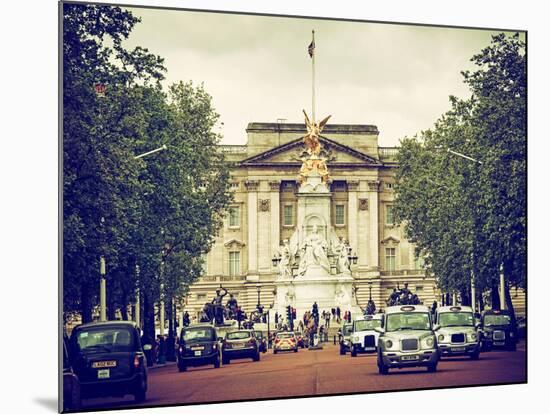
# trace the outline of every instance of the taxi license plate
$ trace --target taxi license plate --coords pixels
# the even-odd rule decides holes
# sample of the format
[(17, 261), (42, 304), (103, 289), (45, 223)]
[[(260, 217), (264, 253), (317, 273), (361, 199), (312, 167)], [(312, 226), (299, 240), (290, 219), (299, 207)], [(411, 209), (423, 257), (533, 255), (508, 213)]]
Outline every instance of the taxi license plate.
[(365, 349), (364, 347), (365, 351), (373, 351), (377, 348), (373, 347), (365, 347)]
[(418, 355), (406, 355), (401, 357), (401, 360), (406, 361), (414, 361), (419, 359)]
[(110, 378), (110, 369), (101, 369), (97, 371), (97, 378), (100, 379), (106, 379)]
[(117, 361), (97, 361), (92, 363), (92, 368), (105, 368), (116, 367), (117, 363)]
[(197, 347), (193, 347), (190, 349), (194, 351), (203, 350), (204, 348), (204, 346), (199, 346)]
[(452, 348), (452, 352), (463, 352), (465, 351), (465, 347), (454, 347), (456, 348)]
[(244, 343), (235, 343), (234, 346), (236, 348), (244, 348)]
[(494, 344), (498, 346), (504, 345), (504, 342), (502, 341), (495, 341)]
[(194, 352), (195, 357), (196, 356), (200, 356), (201, 355), (201, 351), (199, 350), (195, 351)]

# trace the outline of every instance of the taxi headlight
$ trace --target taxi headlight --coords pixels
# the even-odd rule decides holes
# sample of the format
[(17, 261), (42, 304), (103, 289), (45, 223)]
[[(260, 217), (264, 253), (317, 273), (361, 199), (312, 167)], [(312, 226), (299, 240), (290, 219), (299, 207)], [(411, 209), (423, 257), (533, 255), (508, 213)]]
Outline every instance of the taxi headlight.
[(352, 339), (353, 342), (359, 342), (359, 336), (353, 336)]
[(470, 340), (473, 342), (477, 341), (477, 334), (475, 333), (470, 333)]
[(509, 335), (510, 337), (514, 337), (514, 332), (510, 332)]
[(438, 336), (438, 341), (442, 341), (440, 342), (444, 341), (444, 336), (445, 335), (441, 334)]
[(386, 340), (385, 342), (385, 346), (387, 349), (391, 349), (393, 345), (393, 342), (390, 340)]
[(434, 345), (434, 338), (432, 337), (428, 337), (425, 341), (425, 343), (428, 348), (432, 348)]

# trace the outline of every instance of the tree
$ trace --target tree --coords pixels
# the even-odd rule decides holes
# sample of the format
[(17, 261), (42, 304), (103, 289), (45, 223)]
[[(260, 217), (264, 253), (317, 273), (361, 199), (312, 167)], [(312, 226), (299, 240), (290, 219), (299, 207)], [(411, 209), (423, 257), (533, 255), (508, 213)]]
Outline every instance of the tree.
[[(448, 291), (459, 291), (467, 297), (472, 271), (478, 290), (496, 289), (501, 265), (508, 285), (524, 287), (526, 259), (526, 152), (526, 74), (525, 45), (517, 35), (510, 37), (501, 34), (493, 37), (492, 44), (471, 59), (479, 68), (473, 72), (462, 72), (473, 95), (468, 99), (460, 100), (451, 96), (451, 110), (439, 119), (431, 130), (423, 131), (419, 137), (402, 139), (397, 177), (396, 216), (404, 222), (407, 237), (417, 245), (417, 254), (425, 256), (430, 271), (435, 275), (440, 287)], [(481, 164), (469, 161), (445, 152), (445, 147), (476, 158)], [(512, 303), (507, 292), (507, 306), (512, 310)], [(493, 306), (501, 306), (494, 299)]]
[[(63, 262), (64, 314), (80, 313), (85, 322), (91, 321), (99, 283), (99, 257), (104, 256), (107, 262), (108, 298), (108, 314), (111, 319), (119, 309), (123, 318), (128, 318), (127, 307), (134, 299), (137, 287), (143, 297), (144, 322), (148, 335), (154, 336), (154, 303), (159, 301), (161, 277), (168, 298), (180, 295), (202, 272), (202, 255), (210, 249), (214, 235), (220, 227), (223, 213), (230, 199), (227, 164), (216, 148), (220, 136), (211, 131), (218, 117), (211, 105), (211, 98), (202, 87), (195, 87), (190, 83), (180, 83), (172, 86), (166, 95), (159, 82), (163, 77), (163, 60), (139, 46), (129, 52), (121, 44), (139, 20), (118, 7), (64, 4), (63, 37), (63, 206), (64, 228)], [(168, 150), (146, 159), (134, 159), (135, 155), (161, 146), (167, 144)]]
[[(63, 250), (64, 298), (64, 312), (80, 311), (84, 321), (90, 321), (99, 279), (99, 257), (106, 256), (109, 268), (117, 266), (120, 260), (119, 253), (128, 240), (126, 235), (130, 233), (132, 213), (138, 201), (139, 178), (139, 163), (135, 163), (133, 134), (140, 125), (134, 121), (139, 118), (139, 97), (132, 88), (139, 83), (154, 83), (162, 79), (162, 60), (141, 48), (128, 51), (121, 46), (138, 20), (129, 13), (117, 7), (70, 4), (63, 4), (63, 190), (64, 246)], [(111, 47), (105, 46), (108, 38), (113, 42)], [(95, 93), (99, 90), (106, 88), (106, 93)]]

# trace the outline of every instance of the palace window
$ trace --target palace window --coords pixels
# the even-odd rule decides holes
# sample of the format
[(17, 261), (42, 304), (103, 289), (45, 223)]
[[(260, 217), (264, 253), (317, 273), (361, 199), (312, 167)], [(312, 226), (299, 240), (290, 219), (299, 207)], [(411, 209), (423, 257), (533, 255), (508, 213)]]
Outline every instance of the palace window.
[(386, 208), (386, 219), (385, 221), (386, 225), (394, 225), (394, 216), (393, 205), (387, 205)]
[(283, 212), (283, 225), (286, 226), (293, 226), (294, 222), (293, 213), (293, 206), (291, 205), (284, 205)]
[(345, 206), (342, 204), (337, 204), (335, 207), (335, 225), (339, 225), (341, 226), (345, 225)]
[(386, 248), (385, 251), (385, 266), (387, 271), (395, 271), (396, 267), (396, 259), (395, 254), (396, 254), (395, 250), (397, 249), (393, 248)]
[(229, 275), (232, 276), (239, 275), (240, 273), (240, 252), (229, 252)]
[(393, 190), (394, 188), (394, 184), (389, 182), (385, 182), (385, 189), (389, 190)]
[(424, 287), (420, 285), (418, 286), (416, 286), (415, 289), (415, 293), (422, 293), (424, 289)]
[(229, 208), (229, 227), (240, 227), (241, 216), (240, 211), (240, 206), (233, 206)]
[(196, 295), (198, 301), (199, 300), (206, 300), (206, 294), (204, 294), (200, 293)]

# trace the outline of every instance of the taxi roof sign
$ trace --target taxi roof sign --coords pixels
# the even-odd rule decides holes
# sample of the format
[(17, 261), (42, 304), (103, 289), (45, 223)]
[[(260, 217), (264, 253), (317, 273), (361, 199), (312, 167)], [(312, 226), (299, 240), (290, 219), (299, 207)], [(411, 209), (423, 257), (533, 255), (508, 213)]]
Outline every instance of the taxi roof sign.
[(459, 306), (454, 306), (450, 308), (451, 311), (456, 312), (460, 311), (461, 309), (461, 307)]
[(405, 312), (415, 311), (415, 307), (411, 305), (405, 305), (407, 306), (402, 306), (400, 309)]

